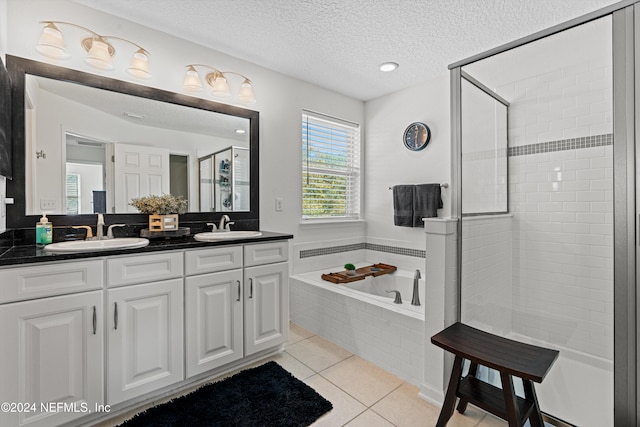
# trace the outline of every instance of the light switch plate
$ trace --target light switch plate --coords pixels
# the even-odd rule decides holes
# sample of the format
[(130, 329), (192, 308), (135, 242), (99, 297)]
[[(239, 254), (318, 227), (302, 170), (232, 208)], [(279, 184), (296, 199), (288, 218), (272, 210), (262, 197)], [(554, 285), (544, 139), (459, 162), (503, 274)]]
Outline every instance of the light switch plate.
[(275, 201), (275, 211), (279, 212), (283, 211), (283, 198), (276, 198)]

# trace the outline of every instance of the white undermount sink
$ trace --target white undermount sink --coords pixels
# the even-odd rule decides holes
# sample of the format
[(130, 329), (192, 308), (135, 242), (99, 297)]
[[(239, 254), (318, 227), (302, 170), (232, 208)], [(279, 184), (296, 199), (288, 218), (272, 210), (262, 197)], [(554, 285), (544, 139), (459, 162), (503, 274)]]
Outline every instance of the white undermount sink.
[(258, 231), (218, 231), (214, 232), (204, 232), (193, 235), (195, 240), (209, 242), (213, 241), (235, 239), (257, 237), (262, 235), (262, 233)]
[(149, 240), (145, 238), (135, 238), (119, 238), (100, 240), (69, 241), (56, 243), (45, 246), (45, 251), (53, 253), (67, 253), (90, 252), (125, 249), (129, 249), (145, 247), (149, 244)]

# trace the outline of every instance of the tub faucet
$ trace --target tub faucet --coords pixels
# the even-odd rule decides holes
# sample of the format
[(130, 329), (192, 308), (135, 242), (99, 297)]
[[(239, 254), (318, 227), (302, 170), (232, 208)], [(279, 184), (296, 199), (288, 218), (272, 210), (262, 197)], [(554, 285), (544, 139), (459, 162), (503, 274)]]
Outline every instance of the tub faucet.
[(419, 280), (421, 276), (420, 270), (416, 269), (414, 276), (413, 287), (413, 294), (412, 298), (411, 305), (420, 306), (419, 293)]
[(395, 298), (393, 302), (396, 304), (402, 304), (402, 300), (400, 291), (394, 290), (387, 290), (384, 292), (391, 293), (395, 293)]

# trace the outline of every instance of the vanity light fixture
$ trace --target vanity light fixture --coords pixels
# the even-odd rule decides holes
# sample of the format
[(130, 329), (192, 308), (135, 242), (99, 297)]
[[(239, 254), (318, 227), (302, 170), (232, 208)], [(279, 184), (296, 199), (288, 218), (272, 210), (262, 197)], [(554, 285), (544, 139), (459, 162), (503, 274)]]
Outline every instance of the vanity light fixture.
[(379, 70), (383, 72), (390, 72), (396, 70), (399, 66), (399, 64), (394, 62), (384, 62), (386, 63), (382, 63), (379, 67)]
[(231, 71), (222, 71), (212, 66), (201, 64), (189, 64), (183, 82), (183, 88), (188, 91), (193, 92), (197, 92), (203, 89), (202, 81), (196, 67), (204, 67), (213, 71), (205, 75), (204, 80), (210, 88), (213, 96), (221, 98), (230, 98), (231, 92), (226, 76), (230, 74), (239, 76), (244, 79), (237, 94), (236, 98), (241, 102), (245, 104), (254, 104), (256, 101), (254, 90), (250, 79), (239, 73)]
[(98, 34), (88, 28), (68, 22), (56, 21), (41, 21), (42, 24), (46, 24), (38, 41), (36, 49), (40, 54), (53, 59), (65, 59), (70, 57), (66, 51), (65, 42), (61, 32), (56, 24), (69, 26), (81, 29), (92, 35), (81, 40), (81, 45), (87, 53), (85, 60), (86, 63), (95, 68), (103, 70), (114, 70), (113, 58), (116, 53), (115, 47), (108, 41), (115, 40), (125, 42), (134, 46), (137, 48), (133, 55), (127, 71), (130, 75), (140, 79), (147, 79), (151, 78), (149, 62), (149, 52), (137, 44), (126, 39), (113, 36), (106, 36)]

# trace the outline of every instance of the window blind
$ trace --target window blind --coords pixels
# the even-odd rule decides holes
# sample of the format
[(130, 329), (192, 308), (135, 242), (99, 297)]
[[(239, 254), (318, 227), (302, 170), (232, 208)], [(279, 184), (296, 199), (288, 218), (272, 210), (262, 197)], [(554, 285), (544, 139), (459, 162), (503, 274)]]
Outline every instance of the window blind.
[(360, 217), (360, 130), (359, 125), (315, 113), (303, 111), (302, 121), (302, 219), (336, 218), (346, 218), (355, 219)]

